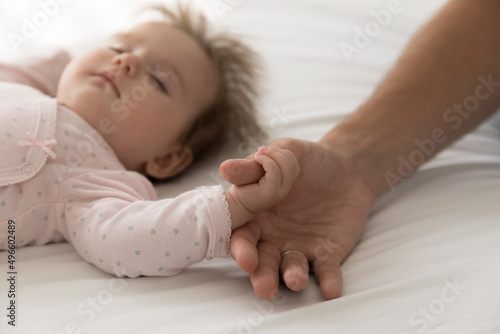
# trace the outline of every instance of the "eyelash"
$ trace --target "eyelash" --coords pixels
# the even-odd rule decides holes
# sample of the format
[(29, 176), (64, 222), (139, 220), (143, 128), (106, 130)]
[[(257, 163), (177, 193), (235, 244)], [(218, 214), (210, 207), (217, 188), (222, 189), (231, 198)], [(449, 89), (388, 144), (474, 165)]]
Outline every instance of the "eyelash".
[[(153, 80), (160, 88), (164, 93), (168, 93), (165, 86), (162, 81), (153, 74), (152, 73), (148, 73), (149, 75)], [(110, 50), (119, 54), (123, 53), (124, 51), (121, 49), (113, 47), (109, 47)]]
[(160, 79), (153, 75), (154, 74), (149, 73), (150, 77), (155, 81), (163, 92), (167, 93), (167, 91), (163, 83)]

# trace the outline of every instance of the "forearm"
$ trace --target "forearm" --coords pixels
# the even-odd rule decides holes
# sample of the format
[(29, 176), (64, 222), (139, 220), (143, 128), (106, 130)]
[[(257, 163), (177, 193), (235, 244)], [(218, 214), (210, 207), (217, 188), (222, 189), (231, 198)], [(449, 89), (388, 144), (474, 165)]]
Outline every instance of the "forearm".
[(415, 169), (458, 138), (472, 130), (491, 115), (500, 105), (500, 44), (496, 35), (500, 28), (500, 2), (493, 0), (474, 1), (470, 0), (453, 0), (433, 18), (412, 40), (394, 67), (369, 99), (353, 114), (324, 137), (321, 141), (326, 144), (345, 144), (358, 154), (354, 159), (356, 168), (362, 168), (375, 193), (381, 193), (393, 186), (387, 177), (392, 175), (401, 178), (410, 176), (412, 168), (401, 168), (402, 159), (410, 162)]
[[(183, 193), (174, 198), (168, 198), (155, 201), (146, 200), (134, 189), (134, 185), (140, 187), (140, 179), (134, 180), (134, 176), (128, 176), (130, 183), (118, 185), (117, 175), (107, 174), (107, 181), (98, 172), (93, 174), (92, 178), (76, 177), (63, 181), (59, 192), (60, 198), (58, 211), (64, 212), (55, 224), (60, 227), (59, 231), (75, 248), (82, 258), (104, 271), (119, 276), (136, 277), (140, 275), (149, 276), (169, 276), (179, 274), (184, 268), (207, 259), (228, 257), (229, 253), (230, 222), (225, 205), (222, 186), (203, 187)], [(73, 198), (70, 204), (66, 198)]]

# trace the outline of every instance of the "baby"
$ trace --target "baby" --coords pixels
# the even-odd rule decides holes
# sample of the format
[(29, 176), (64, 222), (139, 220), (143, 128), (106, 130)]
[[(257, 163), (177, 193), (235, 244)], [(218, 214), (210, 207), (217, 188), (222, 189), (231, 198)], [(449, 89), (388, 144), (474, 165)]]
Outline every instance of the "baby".
[(73, 245), (82, 258), (107, 272), (120, 276), (136, 277), (142, 275), (175, 275), (191, 264), (207, 259), (229, 256), (229, 239), (231, 231), (252, 220), (255, 214), (272, 206), (286, 196), (300, 169), (292, 152), (275, 148), (261, 148), (254, 157), (266, 172), (258, 183), (223, 190), (221, 186), (201, 187), (171, 199), (157, 200), (153, 185), (147, 178), (167, 179), (181, 172), (210, 147), (217, 144), (222, 134), (230, 130), (240, 139), (257, 130), (254, 111), (257, 92), (255, 54), (241, 42), (226, 35), (210, 36), (203, 16), (196, 21), (187, 7), (179, 5), (176, 13), (164, 7), (156, 7), (166, 18), (166, 22), (148, 22), (112, 37), (108, 44), (69, 61), (66, 54), (60, 54), (51, 60), (30, 67), (0, 66), (3, 80), (0, 84), (0, 250), (29, 245), (39, 245), (66, 240)]

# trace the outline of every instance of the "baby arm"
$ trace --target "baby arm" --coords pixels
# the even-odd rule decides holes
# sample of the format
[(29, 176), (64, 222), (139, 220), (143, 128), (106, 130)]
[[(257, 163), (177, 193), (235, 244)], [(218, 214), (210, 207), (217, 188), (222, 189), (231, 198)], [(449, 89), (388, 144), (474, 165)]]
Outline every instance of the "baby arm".
[(55, 97), (59, 80), (60, 77), (64, 69), (71, 59), (69, 54), (64, 51), (59, 51), (50, 57), (43, 57), (28, 59), (24, 59), (19, 63), (0, 63), (0, 81), (16, 83), (26, 85), (34, 88), (52, 97)]
[(232, 185), (225, 193), (229, 208), (232, 224), (231, 229), (234, 230), (242, 226), (253, 219), (256, 214), (275, 205), (285, 198), (298, 175), (300, 170), (296, 157), (291, 151), (275, 147), (261, 147), (254, 157), (255, 161), (263, 167), (265, 173), (261, 178), (258, 183), (253, 183), (241, 186)]
[[(256, 183), (231, 188), (225, 193), (221, 186), (203, 187), (183, 193), (176, 197), (156, 201), (146, 200), (154, 195), (154, 190), (135, 173), (104, 171), (78, 175), (64, 181), (60, 187), (59, 194), (61, 198), (58, 215), (64, 236), (75, 248), (82, 258), (106, 272), (122, 277), (153, 276), (165, 276), (176, 275), (192, 264), (213, 258), (223, 258), (229, 255), (230, 224), (234, 229), (244, 224), (253, 218), (255, 214), (270, 207), (286, 196), (298, 173), (298, 165), (294, 155), (289, 151), (277, 148), (260, 149), (254, 158), (264, 169), (265, 175)], [(227, 214), (225, 196), (232, 219), (231, 223)]]
[(200, 187), (180, 194), (173, 198), (154, 200), (154, 189), (143, 176), (133, 172), (103, 171), (79, 174), (62, 182), (59, 193), (61, 199), (57, 215), (61, 233), (72, 244), (83, 259), (104, 271), (120, 277), (155, 276), (167, 276), (176, 275), (192, 264), (215, 258), (226, 258), (229, 254), (230, 221), (223, 186)]

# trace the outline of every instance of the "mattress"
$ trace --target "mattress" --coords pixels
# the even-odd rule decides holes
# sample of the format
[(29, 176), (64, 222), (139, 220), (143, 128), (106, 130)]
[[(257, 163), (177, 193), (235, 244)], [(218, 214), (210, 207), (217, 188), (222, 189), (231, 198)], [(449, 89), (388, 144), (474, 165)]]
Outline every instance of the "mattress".
[[(392, 333), (397, 334), (500, 333), (500, 115), (497, 111), (488, 121), (425, 164), (415, 175), (379, 198), (372, 211), (364, 234), (358, 245), (342, 266), (344, 285), (342, 297), (325, 302), (313, 277), (306, 291), (295, 293), (282, 286), (275, 301), (263, 301), (254, 295), (248, 274), (240, 270), (231, 258), (207, 261), (194, 265), (178, 276), (166, 277), (116, 278), (83, 261), (69, 244), (63, 243), (17, 249), (16, 328), (8, 325), (9, 289), (7, 252), (0, 252), (1, 294), (0, 333), (295, 333)], [(352, 112), (367, 98), (387, 72), (411, 37), (446, 1), (416, 1), (264, 0), (218, 1), (206, 0), (197, 2), (217, 28), (234, 30), (261, 54), (266, 65), (265, 94), (260, 110), (259, 119), (269, 135), (264, 141), (282, 137), (292, 137), (315, 141)], [(125, 26), (142, 1), (31, 1), (0, 3), (1, 61), (43, 54), (62, 47), (76, 54), (104, 40), (105, 36)], [(250, 140), (244, 144), (227, 143), (215, 154), (194, 166), (177, 179), (155, 186), (160, 197), (172, 196), (201, 185), (225, 184), (218, 174), (218, 166), (225, 158), (246, 156), (260, 145), (259, 140)], [(8, 37), (18, 33), (44, 11), (48, 19), (17, 51)], [(355, 45), (356, 33), (380, 21), (369, 42), (353, 54), (345, 53), (345, 45)], [(382, 22), (379, 13), (396, 3), (398, 10)]]

